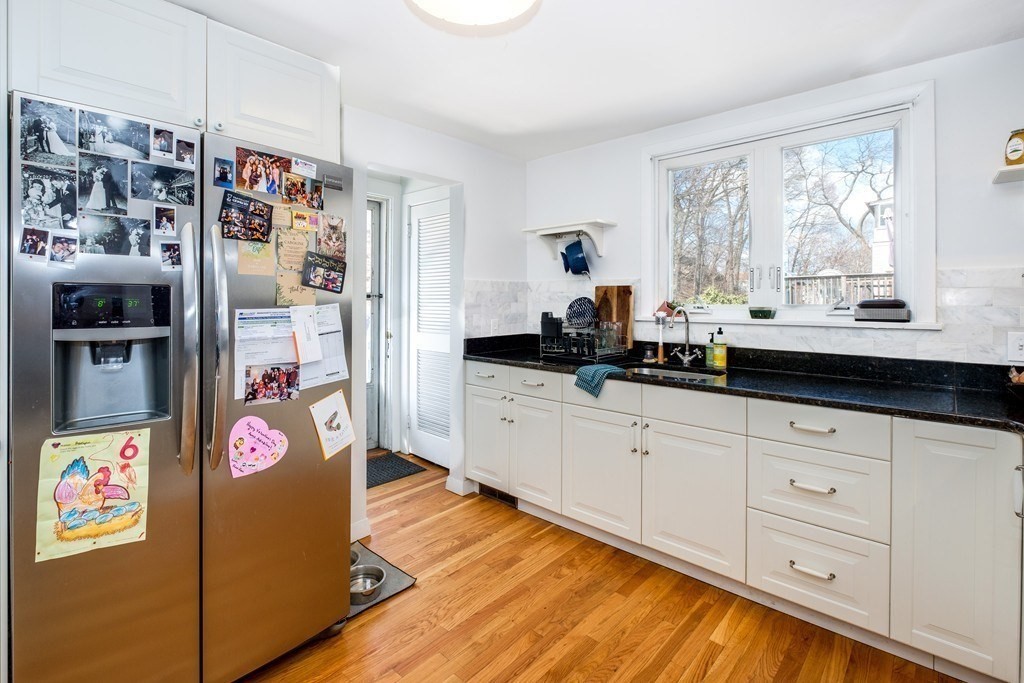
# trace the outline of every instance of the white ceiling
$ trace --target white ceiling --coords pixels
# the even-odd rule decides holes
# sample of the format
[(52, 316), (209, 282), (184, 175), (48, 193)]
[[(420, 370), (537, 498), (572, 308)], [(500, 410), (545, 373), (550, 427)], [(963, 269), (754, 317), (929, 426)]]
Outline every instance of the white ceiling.
[(975, 48), (1024, 37), (1024, 3), (1020, 0), (862, 0), (853, 3), (830, 0), (623, 0), (544, 0), (531, 22), (506, 35), (491, 37), (454, 36), (427, 25), (401, 0), (171, 0), (211, 18), (340, 66), (343, 103), (476, 143), (526, 160)]

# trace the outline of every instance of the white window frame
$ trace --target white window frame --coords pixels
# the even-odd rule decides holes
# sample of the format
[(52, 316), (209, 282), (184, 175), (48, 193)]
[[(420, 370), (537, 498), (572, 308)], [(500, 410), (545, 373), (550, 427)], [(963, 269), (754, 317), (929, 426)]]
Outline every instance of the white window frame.
[[(793, 112), (773, 118), (644, 148), (642, 160), (643, 200), (641, 222), (642, 275), (636, 317), (645, 321), (668, 295), (671, 249), (669, 238), (668, 167), (748, 155), (751, 188), (761, 187), (759, 204), (751, 203), (751, 266), (756, 268), (758, 255), (773, 254), (762, 266), (766, 278), (769, 265), (782, 266), (782, 164), (766, 157), (764, 142), (789, 147), (880, 129), (879, 121), (891, 122), (896, 129), (894, 152), (898, 176), (895, 200), (898, 222), (896, 277), (899, 297), (907, 300), (915, 319), (910, 325), (865, 323), (827, 315), (828, 306), (780, 306), (776, 319), (751, 321), (746, 306), (713, 306), (711, 315), (696, 318), (702, 322), (737, 321), (768, 325), (849, 326), (856, 327), (936, 328), (936, 257), (934, 83), (926, 83)], [(778, 230), (759, 233), (757, 224), (775, 220)], [(764, 303), (755, 291), (750, 305)], [(777, 184), (778, 192), (762, 191)], [(758, 233), (763, 241), (754, 245)]]

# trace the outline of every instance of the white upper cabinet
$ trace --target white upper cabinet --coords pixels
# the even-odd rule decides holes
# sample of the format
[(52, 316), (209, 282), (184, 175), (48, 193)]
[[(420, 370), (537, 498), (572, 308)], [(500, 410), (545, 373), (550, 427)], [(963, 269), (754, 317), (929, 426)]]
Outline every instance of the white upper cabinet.
[(11, 89), (87, 104), (180, 125), (201, 126), (206, 109), (206, 17), (159, 0), (10, 0)]
[(295, 153), (335, 162), (340, 162), (340, 89), (338, 68), (211, 20), (208, 24), (208, 131), (255, 143), (282, 148)]

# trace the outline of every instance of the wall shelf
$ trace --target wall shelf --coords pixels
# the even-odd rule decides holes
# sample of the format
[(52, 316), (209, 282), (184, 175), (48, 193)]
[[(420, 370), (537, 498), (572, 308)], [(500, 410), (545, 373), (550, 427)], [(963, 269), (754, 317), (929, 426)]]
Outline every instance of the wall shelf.
[(604, 256), (604, 230), (616, 226), (616, 223), (598, 219), (592, 219), (583, 221), (535, 228), (525, 228), (523, 232), (532, 233), (544, 238), (552, 252), (553, 258), (557, 260), (559, 256), (557, 242), (559, 238), (572, 237), (582, 234), (587, 235), (593, 243), (599, 257)]
[(1006, 166), (998, 170), (992, 182), (995, 184), (1024, 181), (1024, 164), (1013, 166)]

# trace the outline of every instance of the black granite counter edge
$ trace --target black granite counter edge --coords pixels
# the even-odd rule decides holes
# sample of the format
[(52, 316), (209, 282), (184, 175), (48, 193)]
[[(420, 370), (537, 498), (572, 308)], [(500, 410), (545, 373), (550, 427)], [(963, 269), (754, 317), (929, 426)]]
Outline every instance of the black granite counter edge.
[[(957, 362), (862, 356), (735, 347), (728, 347), (728, 367), (760, 370), (776, 370), (806, 374), (898, 383), (1002, 391), (1007, 379), (1008, 366)], [(525, 333), (465, 339), (464, 353), (474, 356), (497, 353), (518, 355), (528, 360), (537, 358), (539, 351), (539, 335)], [(643, 356), (643, 348), (653, 344), (636, 340), (630, 355), (638, 359)], [(682, 344), (666, 343), (666, 355)], [(514, 356), (510, 355), (505, 358), (510, 361)]]
[[(786, 402), (867, 412), (892, 416), (998, 429), (1024, 435), (1024, 409), (1020, 418), (1001, 415), (998, 406), (1005, 406), (1005, 400), (994, 391), (967, 390), (970, 394), (985, 395), (989, 402), (997, 406), (990, 414), (957, 410), (958, 398), (965, 393), (951, 386), (926, 385), (920, 388), (945, 395), (952, 399), (954, 407), (953, 412), (912, 408), (891, 404), (880, 404), (848, 399), (841, 399), (820, 395), (761, 390), (700, 383), (686, 383), (649, 376), (634, 376), (612, 375), (607, 379), (733, 395), (743, 397)], [(496, 357), (491, 355), (463, 354), (465, 360), (569, 374), (574, 374), (578, 366), (548, 362), (529, 358), (529, 351), (523, 351), (520, 357)], [(897, 401), (901, 391), (913, 391), (913, 388), (901, 389), (901, 383), (891, 381), (886, 385), (888, 394)], [(794, 373), (792, 378), (795, 383), (800, 381), (801, 374)], [(829, 376), (816, 376), (820, 379), (843, 379)]]

